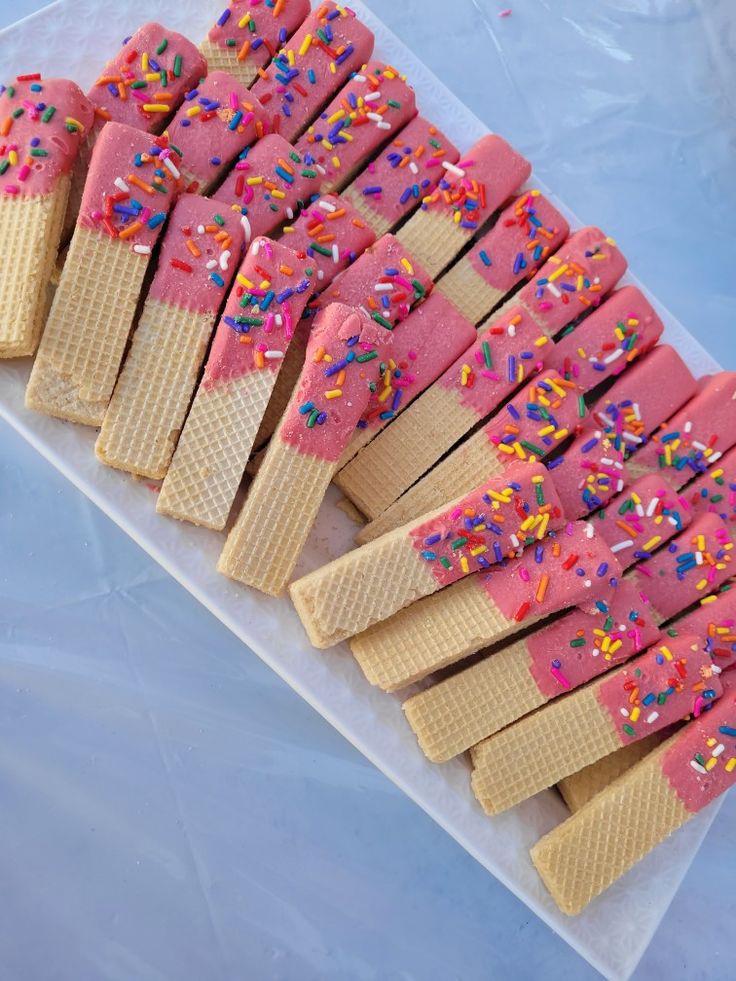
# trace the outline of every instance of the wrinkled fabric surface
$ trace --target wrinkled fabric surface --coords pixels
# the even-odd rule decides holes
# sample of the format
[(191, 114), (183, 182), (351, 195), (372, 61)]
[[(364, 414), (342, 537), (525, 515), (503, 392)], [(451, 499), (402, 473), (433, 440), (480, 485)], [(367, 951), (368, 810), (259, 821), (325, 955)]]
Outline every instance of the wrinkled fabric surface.
[[(0, 884), (5, 898), (0, 924), (1, 976), (35, 979), (369, 979), (594, 978), (593, 971), (363, 758), (17, 435), (0, 422)], [(576, 0), (456, 0), (449, 9), (434, 0), (371, 0), (371, 6), (476, 113), (533, 159), (538, 173), (583, 220), (598, 223), (616, 237), (639, 277), (728, 368), (736, 366), (734, 278), (730, 254), (736, 105), (736, 13), (726, 0), (632, 0), (583, 4)], [(727, 828), (735, 826), (736, 799), (731, 795), (635, 977), (734, 977), (726, 930), (735, 909)], [(0, 1), (0, 24), (40, 6), (32, 0)]]

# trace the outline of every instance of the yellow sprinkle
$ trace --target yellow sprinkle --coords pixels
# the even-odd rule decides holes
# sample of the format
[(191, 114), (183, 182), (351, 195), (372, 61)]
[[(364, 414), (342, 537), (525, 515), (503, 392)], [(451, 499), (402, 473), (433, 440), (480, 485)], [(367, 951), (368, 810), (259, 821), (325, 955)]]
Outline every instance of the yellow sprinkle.
[(696, 590), (700, 591), (705, 588), (708, 584), (707, 579), (703, 578), (703, 579), (699, 580), (697, 584), (696, 585)]
[[(483, 545), (478, 545), (471, 549), (471, 556), (476, 557), (481, 554), (487, 551), (487, 546)], [(475, 530), (478, 531), (477, 527)]]
[(547, 277), (549, 282), (552, 282), (561, 277), (568, 270), (568, 266), (566, 263), (561, 265), (551, 274)]
[(304, 39), (299, 49), (298, 53), (301, 58), (308, 52), (312, 42), (312, 34), (307, 34)]
[(662, 646), (660, 649), (662, 653), (666, 660), (673, 661), (673, 656), (671, 652), (667, 646)]
[(729, 773), (733, 772), (736, 767), (736, 757), (733, 757), (726, 763), (725, 770)]
[(622, 645), (622, 641), (618, 638), (614, 643), (610, 645), (609, 652), (610, 654), (614, 654)]
[(161, 104), (153, 104), (149, 103), (143, 105), (143, 109), (147, 112), (162, 113), (169, 112), (171, 108), (167, 105)]
[(569, 431), (566, 427), (555, 432), (554, 437), (557, 441), (563, 439), (568, 435)]
[(342, 389), (334, 389), (329, 391), (325, 392), (325, 397), (328, 399), (333, 399), (338, 398), (342, 396)]
[(462, 571), (467, 574), (469, 571), (469, 566), (467, 558), (463, 555), (460, 560), (460, 563)]
[(640, 707), (634, 707), (630, 714), (630, 721), (635, 722), (639, 719), (640, 715)]
[(387, 386), (387, 387), (383, 389), (381, 393), (378, 397), (378, 401), (382, 403), (386, 401), (386, 400), (392, 392), (391, 386)]
[(661, 542), (661, 535), (655, 535), (647, 542), (641, 548), (645, 551), (651, 551), (655, 546)]
[(717, 757), (711, 757), (705, 765), (705, 769), (708, 771), (712, 770), (717, 764)]
[(194, 106), (186, 110), (186, 115), (190, 117), (196, 116), (196, 115), (201, 113), (202, 110), (200, 106)]
[(252, 289), (254, 285), (252, 282), (240, 273), (238, 273), (236, 277), (239, 284), (243, 286), (247, 289)]

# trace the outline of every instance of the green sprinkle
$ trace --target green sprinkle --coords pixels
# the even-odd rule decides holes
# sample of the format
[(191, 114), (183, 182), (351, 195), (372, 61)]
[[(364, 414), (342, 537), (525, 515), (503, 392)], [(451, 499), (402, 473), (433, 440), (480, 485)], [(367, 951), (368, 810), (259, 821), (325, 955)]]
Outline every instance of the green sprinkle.
[(225, 221), (223, 217), (219, 214), (214, 214), (213, 219), (218, 225), (223, 226), (225, 225)]
[(56, 107), (52, 105), (49, 105), (43, 114), (41, 118), (44, 123), (49, 122), (52, 118), (56, 111)]
[(431, 140), (428, 140), (429, 145), (438, 150), (441, 150), (441, 145), (439, 141), (433, 139), (429, 139)]
[(310, 246), (312, 250), (324, 256), (329, 257), (333, 256), (331, 250), (314, 242), (312, 242)]
[(492, 369), (493, 363), (490, 348), (488, 341), (482, 341), (482, 349), (485, 365), (487, 369)]
[(311, 412), (307, 421), (307, 428), (313, 428), (320, 413), (318, 409), (313, 409)]
[(393, 325), (379, 314), (378, 312), (373, 312), (371, 316), (375, 321), (388, 330), (393, 330)]
[(15, 95), (15, 91), (16, 91), (14, 86), (11, 85), (7, 87), (6, 92), (8, 97), (11, 98)]
[(393, 107), (391, 108), (400, 109), (401, 105), (398, 101), (390, 99), (387, 102), (388, 106)]
[(585, 638), (577, 638), (570, 641), (570, 647), (574, 647), (573, 648), (585, 646)]
[(325, 45), (329, 45), (329, 41), (327, 36), (324, 30), (320, 29), (316, 32), (318, 36), (322, 41)]
[(719, 503), (723, 500), (723, 496), (722, 494), (718, 494), (716, 495), (712, 495), (711, 500), (712, 503)]
[(535, 483), (535, 492), (537, 504), (541, 506), (545, 504), (544, 497), (543, 489), (541, 483)]
[(699, 753), (696, 753), (694, 758), (695, 758), (696, 763), (697, 761), (701, 766), (705, 766), (705, 759), (703, 755)]
[(143, 80), (137, 80), (131, 84), (130, 88), (136, 90), (144, 89), (148, 87), (147, 81)]
[(173, 72), (174, 77), (180, 77), (181, 73), (182, 63), (182, 59), (181, 55), (177, 54), (174, 59)]
[(167, 87), (168, 83), (168, 74), (165, 69), (161, 69), (161, 76), (160, 83), (162, 88)]
[(48, 151), (41, 149), (31, 149), (30, 155), (34, 157), (44, 157), (48, 156)]
[(603, 630), (607, 632), (612, 628), (614, 621), (612, 617), (609, 615), (603, 625)]
[(584, 398), (582, 395), (578, 397), (578, 414), (580, 418), (584, 417), (586, 413), (586, 407)]
[(426, 291), (423, 285), (416, 279), (412, 279), (411, 282), (414, 288), (416, 298), (421, 298), (425, 295)]
[(675, 638), (679, 635), (678, 634), (677, 630), (673, 627), (671, 627), (667, 629), (667, 633), (669, 637)]
[(13, 111), (12, 115), (13, 119), (18, 118), (23, 115), (25, 111), (23, 107), (18, 107)]
[(541, 458), (545, 455), (545, 450), (544, 450), (525, 440), (520, 441), (520, 445), (529, 452)]
[(156, 54), (161, 56), (168, 46), (168, 41), (165, 37), (160, 43), (156, 49)]
[(290, 158), (295, 162), (298, 163), (302, 162), (300, 157), (296, 152), (292, 151), (289, 154)]
[(442, 564), (444, 568), (449, 569), (453, 568), (452, 567), (450, 560), (446, 557), (444, 557), (444, 556), (440, 558), (440, 564)]
[[(236, 45), (236, 40), (233, 38), (228, 38), (225, 42), (225, 46), (235, 47), (234, 46)], [(175, 69), (175, 74), (177, 74), (176, 71)]]
[(623, 731), (628, 735), (633, 737), (634, 735), (635, 737), (635, 731), (631, 725), (625, 724), (623, 727)]
[(464, 546), (468, 541), (468, 537), (462, 536), (452, 541), (451, 546), (452, 549), (455, 550)]
[(315, 170), (307, 169), (303, 169), (301, 172), (301, 176), (308, 178), (317, 178), (317, 173)]
[(657, 697), (657, 702), (659, 705), (663, 705), (666, 703), (667, 697), (665, 693), (660, 693)]
[(10, 165), (8, 158), (0, 159), (0, 176), (3, 175)]
[(371, 351), (357, 356), (356, 359), (357, 362), (362, 363), (375, 359), (378, 355), (376, 351)]

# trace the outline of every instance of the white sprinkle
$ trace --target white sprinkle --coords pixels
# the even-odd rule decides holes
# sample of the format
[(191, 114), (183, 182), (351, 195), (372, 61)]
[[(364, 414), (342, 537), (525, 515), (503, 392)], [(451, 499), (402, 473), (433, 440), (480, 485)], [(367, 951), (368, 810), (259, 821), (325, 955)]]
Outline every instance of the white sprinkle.
[(513, 547), (517, 549), (520, 545), (520, 541), (517, 535), (513, 534), (509, 536)]
[(552, 293), (555, 297), (559, 298), (561, 296), (561, 292), (554, 283), (548, 282), (546, 285), (547, 290)]
[(354, 80), (362, 83), (366, 81), (366, 76), (359, 74), (355, 74), (353, 77)]
[(593, 582), (589, 579), (585, 579), (583, 585), (587, 588), (591, 588)]
[(325, 199), (323, 199), (318, 202), (318, 207), (323, 210), (330, 213), (334, 213), (337, 209), (335, 205)]
[(332, 257), (335, 264), (339, 263), (340, 258), (339, 254), (339, 250), (337, 244), (332, 244)]
[(696, 565), (702, 565), (704, 560), (703, 555), (701, 551), (696, 551), (695, 554)]
[(392, 128), (390, 122), (383, 120), (377, 123), (377, 129), (388, 130)]
[(617, 483), (617, 491), (619, 492), (623, 490), (624, 486), (624, 481), (623, 479), (619, 479)]
[(711, 455), (708, 459), (709, 466), (711, 465), (721, 458), (722, 454), (722, 451), (717, 451)]
[(640, 502), (635, 507), (636, 514), (640, 517), (644, 517), (645, 514), (643, 506)]
[(321, 165), (315, 163), (315, 167), (323, 176), (327, 174), (327, 171), (325, 167)]
[(129, 192), (129, 186), (121, 177), (117, 177), (114, 182), (115, 186), (119, 188), (122, 192), (127, 193)]
[(219, 262), (220, 268), (225, 271), (228, 269), (229, 260), (231, 255), (231, 250), (224, 250), (221, 254)]
[(707, 770), (696, 761), (691, 759), (690, 764), (695, 771), (704, 775), (707, 775)]
[(595, 535), (595, 531), (592, 522), (586, 522), (585, 527), (585, 534), (588, 539), (592, 539)]
[(621, 707), (620, 712), (623, 717), (627, 718), (629, 717), (629, 713), (627, 709)]
[(459, 178), (465, 177), (466, 171), (459, 167), (449, 161), (442, 161), (442, 167), (449, 172), (453, 174)]
[(647, 517), (651, 517), (656, 509), (660, 501), (659, 497), (654, 497), (650, 502), (647, 508), (646, 513)]
[(374, 91), (364, 96), (364, 102), (373, 102), (381, 99), (381, 95), (380, 91)]
[(317, 274), (317, 278), (320, 280), (324, 279), (324, 271), (320, 269)]
[(149, 255), (147, 254), (151, 254), (151, 247), (146, 245), (137, 244), (133, 246), (133, 250), (135, 253)]
[(612, 546), (610, 546), (610, 550), (614, 553), (616, 553), (630, 547), (633, 547), (634, 543), (633, 540), (628, 540), (622, 541)]
[(693, 440), (693, 447), (701, 451), (705, 451), (707, 447), (702, 441)]
[[(250, 243), (252, 236), (252, 231), (250, 223), (246, 215), (241, 215), (241, 224), (244, 230), (246, 245)], [(253, 254), (257, 256), (260, 246), (260, 242), (255, 242), (253, 249)]]
[(209, 270), (216, 268), (218, 264), (217, 260), (213, 259), (210, 259), (206, 264), (206, 268)]
[(719, 744), (716, 748), (712, 750), (711, 755), (716, 758), (720, 756), (724, 752), (725, 748), (725, 744)]
[(379, 122), (379, 123), (383, 121), (383, 116), (377, 113), (371, 112), (366, 113), (367, 118), (375, 122)]
[(603, 363), (607, 365), (613, 362), (623, 355), (624, 352), (623, 349), (619, 348), (607, 357), (604, 359)]
[(684, 426), (683, 429), (685, 433), (690, 433), (692, 429), (693, 424), (692, 421), (687, 421)]
[(392, 283), (378, 283), (374, 285), (374, 292), (392, 292), (394, 287)]
[(409, 168), (414, 175), (416, 175), (419, 173), (419, 169), (416, 163), (413, 160), (409, 162)]
[(508, 336), (512, 338), (516, 336), (516, 326), (513, 324), (509, 324), (507, 328), (507, 332)]
[(646, 719), (647, 724), (652, 724), (659, 718), (659, 714), (657, 711), (653, 711)]
[(204, 225), (201, 224), (197, 226), (197, 230), (198, 234), (203, 234), (205, 233), (205, 229)]
[(292, 208), (288, 207), (286, 210), (287, 216), (289, 220), (293, 220), (294, 216), (294, 212)]
[(265, 358), (269, 360), (275, 360), (280, 359), (284, 356), (282, 351), (275, 350), (269, 350), (265, 352)]
[(164, 165), (170, 172), (175, 179), (179, 179), (181, 175), (179, 170), (173, 162), (170, 157), (167, 156), (164, 160)]
[(281, 314), (276, 314), (274, 318), (275, 323), (279, 327), (283, 325), (283, 318)]

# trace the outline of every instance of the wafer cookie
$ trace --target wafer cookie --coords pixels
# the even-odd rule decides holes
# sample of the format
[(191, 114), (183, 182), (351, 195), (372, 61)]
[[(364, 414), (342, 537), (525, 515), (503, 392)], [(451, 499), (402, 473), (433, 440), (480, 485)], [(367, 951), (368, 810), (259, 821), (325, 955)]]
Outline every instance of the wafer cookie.
[(80, 152), (72, 171), (72, 179), (63, 237), (64, 242), (72, 235), (79, 210), (93, 147), (104, 125), (111, 120), (151, 134), (160, 133), (188, 90), (207, 73), (207, 63), (197, 47), (184, 36), (155, 22), (144, 24), (124, 41), (116, 55), (105, 64), (87, 96), (95, 107), (95, 123), (80, 147)]
[(206, 366), (156, 504), (158, 512), (211, 528), (222, 529), (227, 521), (252, 445), (294, 329), (313, 287), (306, 273), (308, 263), (280, 243), (258, 237), (250, 244), (219, 322)]
[[(515, 296), (513, 304), (480, 328), (476, 341), (400, 419), (383, 433), (340, 474), (339, 487), (371, 520), (386, 510), (451, 448), (537, 370), (553, 335), (600, 299), (624, 272), (627, 263), (617, 248), (605, 239), (601, 230), (590, 227), (575, 233), (541, 269), (537, 280), (528, 284)], [(550, 279), (554, 292), (549, 294)]]
[(38, 344), (47, 312), (47, 288), (54, 270), (70, 185), (70, 173), (82, 142), (93, 121), (93, 107), (74, 83), (63, 79), (42, 80), (39, 73), (20, 77), (7, 86), (0, 86), (0, 186), (0, 327), (0, 359), (33, 355)]
[(495, 816), (620, 748), (694, 714), (698, 715), (722, 694), (720, 675), (714, 672), (711, 658), (696, 635), (684, 634), (666, 643), (659, 643), (618, 670), (517, 722), (471, 749), (473, 791), (487, 814)]
[(364, 366), (391, 346), (392, 332), (354, 308), (341, 304), (331, 304), (316, 316), (310, 337), (304, 370), (288, 409), (270, 443), (264, 461), (251, 486), (242, 509), (226, 541), (217, 568), (224, 575), (277, 596), (285, 587), (306, 541), (334, 471), (334, 467), (365, 406), (369, 392)]
[(504, 478), (487, 482), (443, 509), (423, 517), (419, 523), (398, 529), (385, 537), (346, 554), (291, 584), (290, 595), (313, 645), (324, 649), (363, 631), (419, 599), (517, 553), (518, 543), (542, 538), (559, 511), (552, 481), (541, 464), (513, 467)]
[(539, 190), (533, 189), (524, 192), (501, 212), (492, 228), (439, 279), (437, 286), (469, 320), (477, 324), (484, 320), (514, 287), (528, 278), (564, 243), (569, 233), (569, 226), (565, 218)]
[(263, 109), (244, 84), (226, 72), (214, 70), (186, 93), (184, 101), (167, 127), (166, 132), (171, 142), (181, 150), (188, 191), (208, 195), (240, 154), (264, 134)]
[(174, 207), (163, 240), (156, 271), (125, 362), (108, 407), (95, 448), (98, 458), (108, 465), (154, 479), (165, 476), (195, 388), (217, 315), (238, 265), (243, 241), (242, 227), (233, 212), (218, 213), (215, 202), (190, 194), (182, 196)]
[(339, 191), (348, 185), (376, 153), (416, 115), (415, 93), (402, 74), (391, 66), (379, 61), (371, 60), (352, 76), (296, 142), (295, 147), (320, 172), (320, 188), (323, 193)]
[(454, 164), (459, 160), (459, 150), (435, 125), (419, 114), (407, 124), (383, 152), (370, 163), (343, 192), (343, 197), (357, 208), (379, 237), (397, 227), (400, 222), (419, 206), (422, 198), (432, 194), (445, 172), (443, 162)]
[(253, 93), (266, 108), (271, 132), (279, 132), (289, 141), (296, 140), (351, 75), (369, 60), (373, 50), (374, 40), (372, 32), (356, 18), (353, 10), (330, 1), (321, 3), (309, 14), (288, 42), (282, 46), (269, 65), (259, 69), (259, 76), (252, 88)]
[(285, 223), (293, 221), (299, 211), (317, 191), (317, 170), (307, 166), (301, 157), (283, 137), (271, 133), (243, 152), (223, 183), (211, 196), (240, 214), (247, 245), (258, 235), (273, 236)]
[(724, 695), (709, 712), (701, 714), (594, 798), (572, 817), (546, 835), (531, 850), (532, 860), (554, 900), (563, 912), (574, 916), (677, 829), (736, 783), (736, 688), (729, 683)]
[(736, 522), (736, 447), (727, 453), (693, 482), (683, 489), (682, 494), (694, 514), (709, 512), (718, 514), (725, 522)]
[[(404, 609), (352, 639), (349, 646), (369, 681), (386, 690), (397, 690), (486, 646), (501, 641), (554, 612), (611, 598), (619, 570), (618, 564), (589, 523), (573, 523), (522, 552), (508, 563), (462, 579)], [(552, 514), (549, 526), (559, 528), (563, 516)]]
[(181, 185), (176, 156), (163, 137), (152, 138), (124, 124), (108, 123), (97, 141), (86, 183), (79, 218), (26, 391), (26, 407), (86, 425), (100, 426), (115, 384), (153, 248)]
[(241, 0), (228, 0), (227, 4), (199, 47), (207, 62), (210, 72), (221, 71), (228, 72), (246, 86), (250, 86), (258, 76), (259, 69), (265, 67), (279, 48), (283, 47), (310, 13), (310, 0), (279, 0), (269, 3), (244, 4)]
[(442, 272), (482, 228), (485, 223), (527, 179), (531, 172), (531, 165), (502, 138), (494, 134), (487, 134), (475, 143), (457, 164), (442, 161), (446, 174), (433, 191), (423, 197), (420, 209), (413, 214), (399, 232), (400, 241), (423, 262), (434, 279)]

